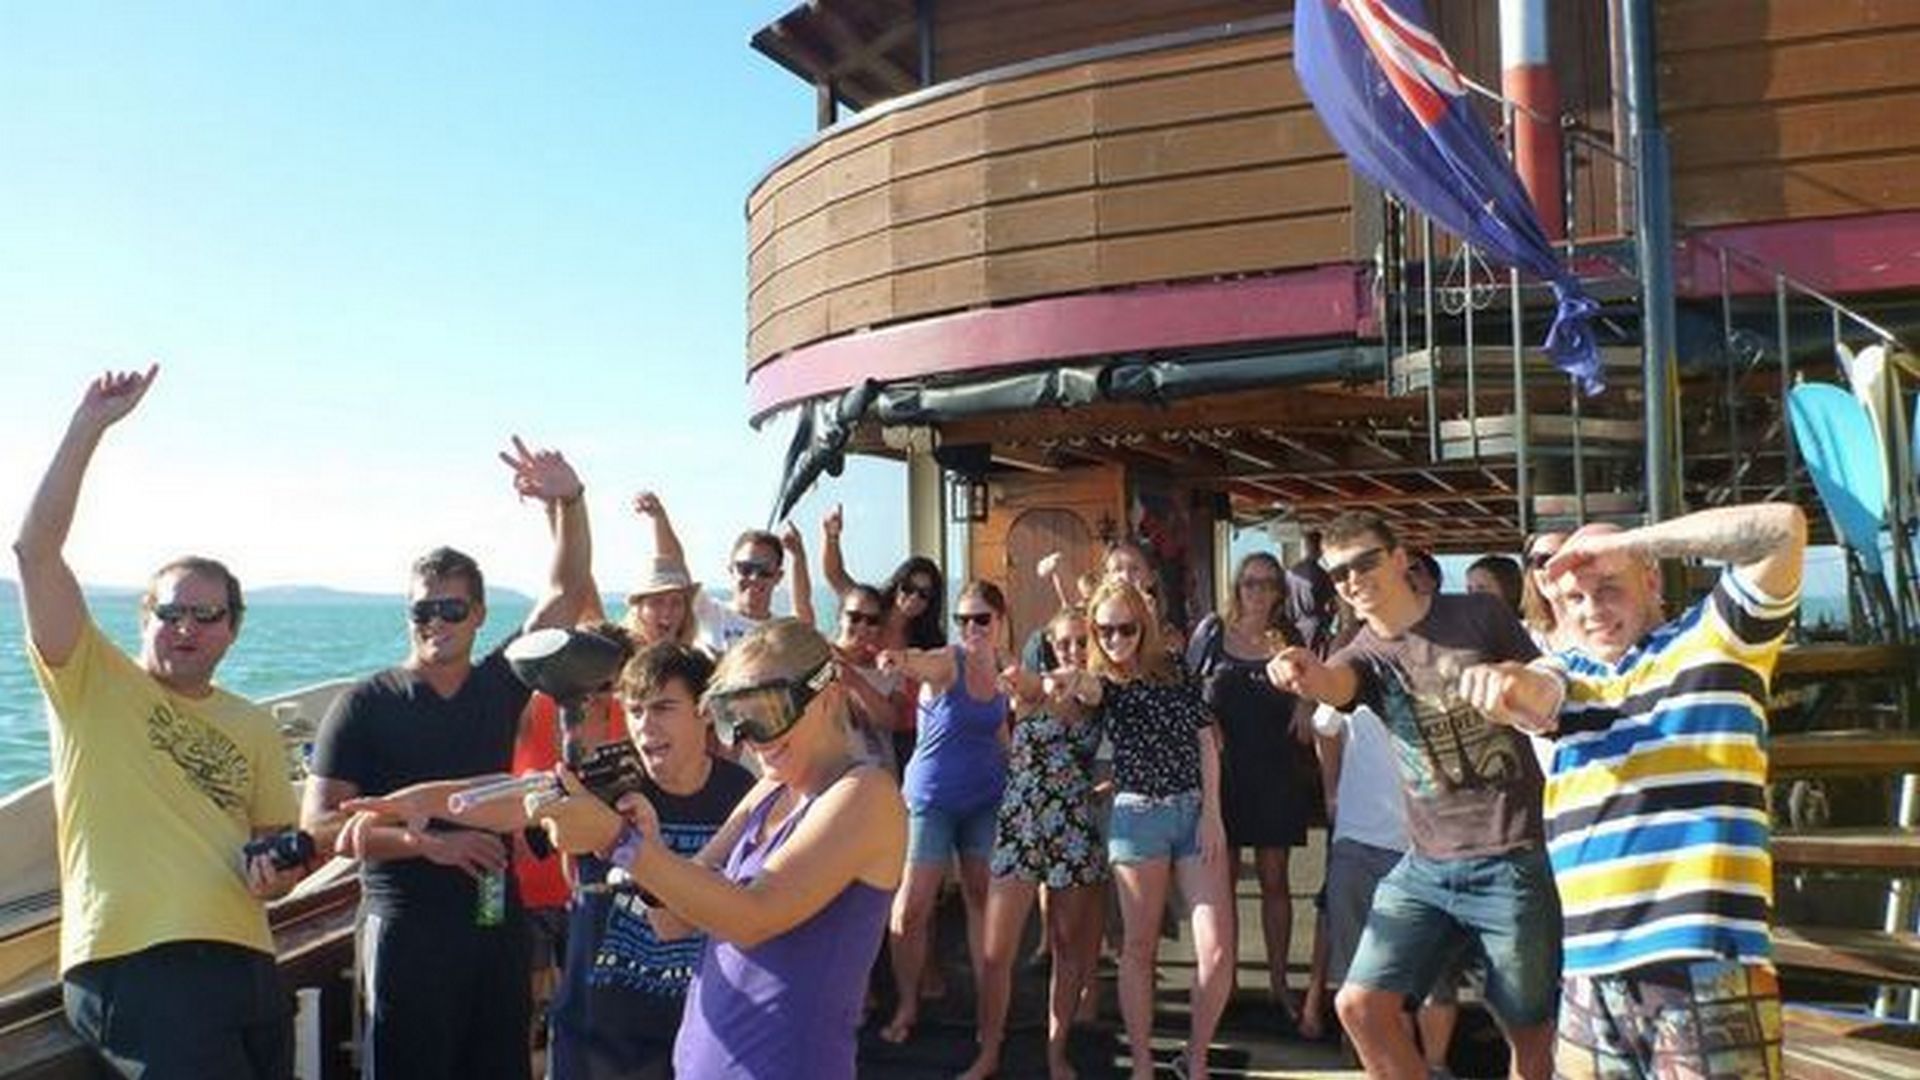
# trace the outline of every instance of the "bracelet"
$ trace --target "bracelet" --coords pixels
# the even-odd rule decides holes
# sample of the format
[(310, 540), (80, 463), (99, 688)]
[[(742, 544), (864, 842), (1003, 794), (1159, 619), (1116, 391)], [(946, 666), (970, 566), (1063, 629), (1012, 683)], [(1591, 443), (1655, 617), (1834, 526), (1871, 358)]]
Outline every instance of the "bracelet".
[(604, 858), (610, 864), (630, 872), (637, 859), (644, 842), (644, 835), (630, 823), (625, 823), (616, 838), (613, 845)]

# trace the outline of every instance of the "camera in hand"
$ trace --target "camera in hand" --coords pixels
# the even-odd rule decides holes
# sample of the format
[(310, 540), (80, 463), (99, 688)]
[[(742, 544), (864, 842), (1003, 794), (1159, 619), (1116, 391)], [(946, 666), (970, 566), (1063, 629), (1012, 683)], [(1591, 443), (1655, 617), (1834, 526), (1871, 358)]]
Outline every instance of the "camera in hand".
[(313, 838), (309, 833), (295, 828), (275, 834), (258, 838), (243, 846), (243, 855), (248, 862), (261, 855), (268, 856), (274, 869), (283, 871), (305, 866), (312, 860), (315, 850)]

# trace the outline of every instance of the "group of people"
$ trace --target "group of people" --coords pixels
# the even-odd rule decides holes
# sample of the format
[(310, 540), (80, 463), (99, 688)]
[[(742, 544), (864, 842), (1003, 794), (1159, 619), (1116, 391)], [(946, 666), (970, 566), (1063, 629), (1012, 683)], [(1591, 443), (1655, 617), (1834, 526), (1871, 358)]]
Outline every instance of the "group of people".
[[(1241, 560), (1221, 611), (1183, 627), (1139, 545), (1115, 544), (1096, 573), (1051, 582), (1060, 609), (1016, 654), (1002, 585), (974, 579), (953, 590), (932, 561), (913, 557), (876, 587), (847, 573), (838, 510), (823, 521), (822, 576), (839, 601), (835, 633), (816, 630), (806, 547), (797, 531), (743, 533), (730, 551), (731, 601), (703, 591), (659, 498), (643, 491), (631, 505), (652, 526), (655, 555), (616, 623), (601, 608), (580, 477), (560, 454), (520, 444), (501, 455), (519, 495), (541, 506), (554, 545), (548, 586), (520, 631), (579, 627), (621, 650), (617, 676), (569, 717), (573, 739), (632, 743), (645, 777), (609, 806), (561, 762), (555, 704), (521, 682), (503, 645), (477, 650), (488, 607), (481, 568), (451, 547), (427, 552), (408, 575), (409, 655), (345, 692), (322, 722), (303, 798), (297, 804), (271, 718), (212, 681), (245, 615), (239, 581), (216, 560), (180, 558), (156, 571), (142, 600), (140, 657), (122, 655), (95, 626), (62, 551), (93, 450), (154, 384), (154, 369), (90, 384), (15, 541), (34, 668), (51, 704), (63, 901), (60, 961), (68, 1018), (115, 1069), (148, 1078), (290, 1076), (291, 1004), (277, 980), (264, 909), (315, 864), (249, 841), (305, 831), (317, 852), (361, 860), (362, 1071), (373, 1078), (528, 1077), (530, 1030), (543, 1027), (553, 1077), (851, 1077), (876, 961), (891, 975), (893, 1008), (873, 1018), (880, 1039), (911, 1040), (930, 978), (930, 926), (945, 881), (958, 880), (977, 1001), (976, 1079), (998, 1071), (1021, 936), (1038, 900), (1049, 955), (1047, 1067), (1069, 1077), (1068, 1034), (1088, 1003), (1110, 894), (1118, 899), (1118, 1000), (1135, 1077), (1151, 1076), (1156, 959), (1169, 897), (1177, 891), (1196, 959), (1182, 1075), (1201, 1076), (1235, 977), (1234, 877), (1248, 861), (1258, 879), (1271, 1001), (1308, 1035), (1323, 1023), (1324, 992), (1371, 1076), (1422, 1078), (1439, 1062), (1453, 989), (1469, 971), (1512, 1045), (1513, 1076), (1780, 1075), (1778, 994), (1767, 952), (1766, 683), (1796, 609), (1805, 523), (1792, 505), (1731, 506), (1629, 531), (1597, 526), (1532, 539), (1524, 569), (1496, 556), (1475, 564), (1459, 596), (1378, 517), (1350, 512), (1330, 523), (1293, 567), (1266, 553)], [(1288, 853), (1306, 837), (1316, 751), (1332, 833), (1313, 974), (1298, 1004), (1286, 978), (1293, 922)], [(1710, 595), (1665, 621), (1659, 560), (1716, 559), (1727, 566)], [(523, 799), (453, 800), (510, 774), (546, 771)], [(772, 611), (785, 580), (794, 614)]]

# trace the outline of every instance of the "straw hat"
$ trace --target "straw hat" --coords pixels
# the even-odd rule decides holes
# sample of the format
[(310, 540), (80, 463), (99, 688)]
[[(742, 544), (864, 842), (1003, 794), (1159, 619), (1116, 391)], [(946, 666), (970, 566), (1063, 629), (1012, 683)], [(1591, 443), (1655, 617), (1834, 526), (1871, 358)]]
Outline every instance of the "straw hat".
[(682, 560), (669, 556), (653, 556), (650, 570), (634, 588), (629, 591), (627, 599), (631, 603), (647, 596), (656, 595), (682, 590), (695, 590), (700, 584), (692, 579)]

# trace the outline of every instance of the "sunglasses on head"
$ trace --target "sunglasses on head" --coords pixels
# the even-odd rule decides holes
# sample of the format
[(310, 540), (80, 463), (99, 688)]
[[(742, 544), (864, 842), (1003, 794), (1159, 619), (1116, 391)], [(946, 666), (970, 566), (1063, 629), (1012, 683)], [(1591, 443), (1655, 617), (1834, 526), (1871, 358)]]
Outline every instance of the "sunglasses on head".
[(733, 573), (736, 577), (746, 579), (772, 579), (779, 574), (779, 569), (769, 564), (753, 561), (739, 561), (732, 564)]
[(973, 626), (987, 627), (991, 622), (994, 615), (990, 612), (967, 612), (963, 613), (956, 613), (954, 617), (957, 625), (962, 627)]
[(842, 615), (848, 623), (855, 625), (878, 626), (884, 621), (879, 613), (856, 609), (843, 609)]
[(471, 604), (469, 600), (455, 597), (415, 600), (409, 607), (409, 617), (415, 625), (425, 625), (436, 619), (449, 624), (457, 624), (465, 621), (471, 612)]
[(1096, 631), (1101, 639), (1106, 640), (1118, 638), (1123, 639), (1130, 639), (1138, 635), (1140, 628), (1136, 622), (1122, 622), (1124, 623), (1100, 624), (1096, 625)]
[(201, 625), (212, 625), (227, 621), (230, 609), (220, 604), (186, 604), (169, 602), (154, 605), (151, 609), (153, 617), (166, 625), (176, 625), (189, 618), (195, 623)]
[(806, 675), (795, 679), (781, 679), (733, 690), (710, 692), (704, 701), (716, 734), (723, 745), (732, 746), (741, 738), (756, 744), (772, 743), (785, 735), (795, 726), (810, 702), (832, 681), (836, 669), (829, 659)]
[(1374, 547), (1365, 550), (1340, 563), (1327, 565), (1324, 570), (1335, 585), (1343, 582), (1351, 575), (1368, 573), (1380, 566), (1386, 557), (1388, 549), (1384, 547)]

